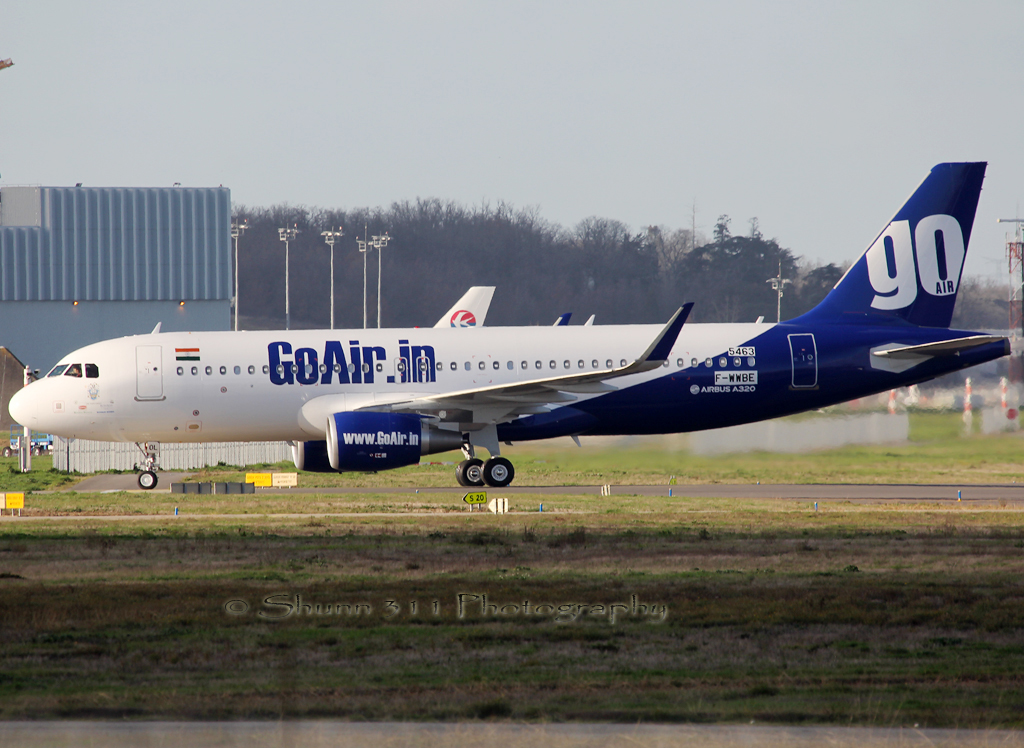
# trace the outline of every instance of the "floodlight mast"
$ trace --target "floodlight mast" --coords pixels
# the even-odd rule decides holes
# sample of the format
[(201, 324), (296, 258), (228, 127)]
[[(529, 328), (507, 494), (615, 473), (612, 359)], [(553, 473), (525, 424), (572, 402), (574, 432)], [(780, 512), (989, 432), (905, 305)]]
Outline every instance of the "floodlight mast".
[(377, 328), (381, 329), (381, 282), (382, 260), (382, 254), (381, 249), (387, 246), (390, 238), (386, 231), (385, 234), (372, 237), (373, 246), (378, 252), (378, 261), (379, 259), (378, 272), (377, 307)]
[(366, 238), (367, 231), (367, 227), (364, 223), (364, 240), (356, 240), (359, 252), (363, 254), (363, 329), (367, 329), (367, 267), (366, 254), (369, 249), (368, 242)]
[(339, 226), (337, 230), (330, 230), (321, 232), (321, 235), (325, 237), (325, 241), (330, 247), (330, 284), (331, 288), (330, 297), (330, 328), (332, 331), (335, 327), (335, 300), (334, 277), (334, 245), (337, 239), (343, 236), (342, 228)]
[[(1010, 328), (1016, 331), (1019, 323), (1022, 336), (1024, 336), (1024, 237), (1022, 237), (1022, 225), (1024, 225), (1024, 219), (1015, 218), (1013, 219), (997, 219), (997, 223), (1010, 223), (1015, 224), (1015, 231), (1012, 239), (1008, 233), (1006, 240), (1007, 256), (1010, 278), (1010, 296), (1009, 300)], [(1021, 273), (1019, 292), (1014, 291), (1015, 277), (1018, 268)]]
[(235, 254), (234, 273), (235, 277), (234, 310), (234, 331), (238, 332), (238, 309), (239, 287), (239, 272), (238, 243), (239, 237), (248, 227), (247, 219), (240, 222), (236, 220), (231, 222), (231, 231), (230, 236), (234, 239), (235, 247)]
[(781, 321), (781, 299), (783, 295), (783, 289), (785, 285), (791, 283), (792, 279), (783, 279), (781, 271), (781, 259), (779, 265), (779, 271), (778, 276), (768, 279), (765, 282), (772, 284), (772, 289), (777, 292), (777, 323)]
[(286, 330), (290, 330), (290, 307), (289, 284), (289, 242), (295, 238), (299, 230), (294, 226), (290, 228), (279, 228), (279, 239), (285, 243), (286, 249), (286, 272), (285, 276), (286, 288), (285, 307), (286, 305)]

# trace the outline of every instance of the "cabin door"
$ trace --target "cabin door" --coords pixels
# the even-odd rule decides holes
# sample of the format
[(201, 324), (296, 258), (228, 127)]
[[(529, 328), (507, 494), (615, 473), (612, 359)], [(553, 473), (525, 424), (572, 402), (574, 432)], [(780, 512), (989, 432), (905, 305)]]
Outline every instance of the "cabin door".
[(162, 380), (162, 346), (156, 345), (144, 345), (136, 347), (137, 377), (137, 400), (164, 400)]
[(793, 334), (788, 336), (791, 351), (792, 369), (792, 385), (793, 389), (815, 388), (817, 384), (818, 367), (815, 340), (813, 334)]

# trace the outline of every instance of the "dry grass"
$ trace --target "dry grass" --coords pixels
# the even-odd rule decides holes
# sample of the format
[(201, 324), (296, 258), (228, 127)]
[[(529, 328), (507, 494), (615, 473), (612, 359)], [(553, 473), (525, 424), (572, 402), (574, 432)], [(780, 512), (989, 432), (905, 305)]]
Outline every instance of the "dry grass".
[[(782, 723), (1021, 727), (1024, 702), (1021, 674), (1024, 583), (1024, 523), (1020, 512), (1003, 508), (837, 505), (819, 513), (783, 502), (648, 499), (643, 514), (635, 497), (587, 497), (592, 512), (498, 516), (434, 511), (416, 516), (163, 518), (155, 520), (43, 520), (0, 525), (0, 633), (6, 644), (0, 656), (0, 717), (10, 718), (126, 716), (208, 718), (331, 716), (353, 719), (424, 719), (509, 718), (530, 720), (763, 721)], [(665, 621), (622, 612), (614, 624), (592, 606), (633, 602), (666, 607)], [(591, 606), (570, 619), (521, 612), (525, 602)], [(321, 605), (274, 621), (258, 614), (281, 614), (281, 603)], [(337, 603), (370, 605), (360, 616), (324, 613)], [(459, 594), (478, 596), (457, 617)], [(233, 616), (224, 604), (241, 600), (248, 608)], [(585, 499), (546, 496), (557, 505)], [(482, 594), (498, 610), (480, 610)]]

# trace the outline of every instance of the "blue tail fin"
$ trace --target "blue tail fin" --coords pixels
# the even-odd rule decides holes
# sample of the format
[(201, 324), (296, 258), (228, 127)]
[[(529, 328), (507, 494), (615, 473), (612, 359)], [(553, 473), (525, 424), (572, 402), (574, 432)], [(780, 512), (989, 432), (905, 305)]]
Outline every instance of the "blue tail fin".
[(948, 327), (953, 313), (967, 249), (987, 163), (943, 163), (935, 167), (869, 247), (818, 306), (800, 318), (805, 321), (873, 324), (901, 322), (930, 327)]

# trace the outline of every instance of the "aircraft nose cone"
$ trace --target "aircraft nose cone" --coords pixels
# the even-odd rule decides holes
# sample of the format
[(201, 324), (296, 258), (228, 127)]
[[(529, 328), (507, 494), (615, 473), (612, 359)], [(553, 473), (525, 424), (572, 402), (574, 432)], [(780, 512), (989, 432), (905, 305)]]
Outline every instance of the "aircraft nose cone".
[(23, 426), (30, 426), (35, 417), (35, 409), (33, 406), (33, 396), (29, 391), (30, 387), (25, 387), (14, 394), (9, 403), (8, 409), (11, 416), (15, 421)]

